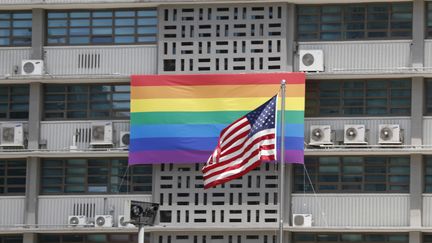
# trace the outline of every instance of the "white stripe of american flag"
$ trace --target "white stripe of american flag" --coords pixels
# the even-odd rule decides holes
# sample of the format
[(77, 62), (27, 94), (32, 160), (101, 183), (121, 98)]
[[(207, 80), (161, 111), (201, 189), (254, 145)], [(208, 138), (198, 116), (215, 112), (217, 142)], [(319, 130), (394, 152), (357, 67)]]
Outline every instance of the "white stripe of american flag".
[[(260, 148), (263, 144), (274, 145), (276, 141), (273, 139), (265, 139), (254, 146), (247, 151), (245, 153), (243, 156), (225, 165), (220, 166), (214, 165), (215, 167), (209, 170), (204, 173), (204, 177), (213, 174), (212, 177), (204, 179), (204, 185), (214, 182), (218, 180), (223, 180), (228, 177), (246, 170), (251, 166), (254, 166), (257, 161), (260, 160), (261, 154), (259, 153), (255, 156), (250, 159), (246, 164), (238, 168), (228, 169), (231, 167), (236, 166), (240, 164), (255, 151), (260, 150)], [(240, 151), (241, 154), (246, 147), (258, 138), (268, 135), (273, 134), (274, 136), (274, 129), (268, 129), (261, 131), (256, 134), (252, 137), (248, 139), (246, 143), (244, 143), (242, 147), (225, 156), (231, 155), (232, 153)], [(266, 155), (274, 155), (274, 151), (272, 152), (268, 151), (271, 153), (266, 153)], [(207, 167), (206, 165), (203, 169)]]

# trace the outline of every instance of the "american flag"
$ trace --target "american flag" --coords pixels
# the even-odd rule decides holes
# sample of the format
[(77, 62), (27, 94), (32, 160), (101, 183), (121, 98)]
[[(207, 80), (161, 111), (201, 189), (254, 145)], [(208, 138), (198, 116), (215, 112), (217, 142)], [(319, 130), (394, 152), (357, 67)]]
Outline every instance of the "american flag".
[(205, 165), (202, 169), (205, 189), (224, 183), (242, 176), (260, 165), (264, 161), (274, 161), (276, 158), (276, 137), (275, 133), (277, 96), (274, 96), (264, 104), (237, 120), (221, 131), (217, 147), (212, 154)]

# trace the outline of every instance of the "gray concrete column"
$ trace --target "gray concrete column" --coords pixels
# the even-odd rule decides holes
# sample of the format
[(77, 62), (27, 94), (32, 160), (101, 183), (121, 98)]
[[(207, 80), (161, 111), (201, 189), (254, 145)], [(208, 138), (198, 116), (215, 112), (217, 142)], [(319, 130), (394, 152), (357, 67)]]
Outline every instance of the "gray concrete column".
[[(423, 156), (419, 154), (412, 154), (410, 157), (410, 227), (421, 227), (422, 223), (422, 203), (423, 181)], [(410, 243), (411, 243), (411, 234), (410, 236)]]
[[(424, 93), (424, 81), (422, 77), (412, 77), (411, 106), (411, 145), (422, 145), (423, 127), (423, 122), (424, 100), (425, 102)], [(408, 145), (410, 141), (405, 141)]]
[(295, 32), (296, 15), (295, 6), (294, 4), (288, 4), (287, 9), (287, 16), (286, 35), (287, 53), (286, 51), (287, 59), (287, 64), (286, 71), (294, 71), (294, 65), (295, 45), (296, 45), (294, 40)]
[(40, 127), (40, 123), (42, 116), (42, 83), (30, 83), (29, 109), (29, 113), (28, 132), (28, 149), (34, 150), (39, 149)]
[(37, 219), (38, 199), (39, 189), (40, 163), (40, 159), (35, 157), (29, 157), (27, 160), (26, 186), (26, 191), (24, 219), (25, 224), (37, 224)]
[(413, 18), (412, 27), (413, 25), (412, 32), (413, 37), (412, 50), (412, 67), (424, 67), (424, 54), (425, 24), (425, 0), (413, 0)]
[(43, 59), (43, 48), (45, 41), (45, 32), (46, 27), (45, 20), (45, 10), (43, 9), (33, 9), (32, 12), (32, 51), (31, 58), (34, 59)]
[(24, 233), (23, 236), (23, 243), (37, 243), (37, 234), (33, 233)]
[(409, 232), (409, 243), (422, 243), (422, 232), (417, 232), (418, 231), (414, 232)]

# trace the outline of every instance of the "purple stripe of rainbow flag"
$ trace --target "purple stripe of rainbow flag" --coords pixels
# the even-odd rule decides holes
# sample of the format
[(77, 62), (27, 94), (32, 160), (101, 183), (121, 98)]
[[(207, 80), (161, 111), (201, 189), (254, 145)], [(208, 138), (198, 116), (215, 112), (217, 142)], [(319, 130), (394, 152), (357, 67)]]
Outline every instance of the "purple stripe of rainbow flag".
[(232, 122), (262, 104), (280, 90), (281, 80), (286, 80), (286, 132), (285, 141), (286, 163), (303, 163), (303, 145), (305, 78), (304, 73), (276, 73), (274, 74), (225, 74), (173, 75), (140, 75), (132, 76), (131, 85), (131, 139), (129, 149), (129, 164), (191, 163), (205, 163), (217, 144), (220, 131)]

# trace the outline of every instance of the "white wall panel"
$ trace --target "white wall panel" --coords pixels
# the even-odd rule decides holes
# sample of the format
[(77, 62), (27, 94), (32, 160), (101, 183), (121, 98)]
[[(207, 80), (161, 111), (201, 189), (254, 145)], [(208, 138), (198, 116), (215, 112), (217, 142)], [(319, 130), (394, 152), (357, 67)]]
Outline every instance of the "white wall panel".
[[(41, 140), (45, 140), (47, 145), (47, 150), (68, 150), (72, 143), (74, 134), (79, 134), (77, 138), (77, 144), (78, 149), (88, 149), (90, 144), (90, 137), (91, 127), (92, 121), (41, 121)], [(119, 147), (119, 137), (121, 131), (129, 131), (129, 121), (113, 121), (113, 137), (114, 147)]]
[(322, 227), (329, 226), (342, 226), (346, 227), (357, 226), (372, 227), (377, 226), (397, 227), (409, 225), (409, 194), (380, 194), (375, 194), (293, 194), (292, 199), (292, 213), (309, 213), (313, 215), (313, 226), (318, 226)]
[(306, 142), (309, 142), (310, 125), (330, 125), (331, 129), (343, 134), (344, 125), (360, 124), (364, 124), (369, 131), (369, 144), (375, 145), (378, 143), (379, 129), (379, 124), (399, 124), (402, 130), (404, 128), (404, 144), (411, 144), (411, 133), (410, 131), (411, 121), (409, 117), (350, 117), (340, 117), (336, 118), (305, 118), (305, 127), (304, 134)]
[(23, 224), (24, 222), (24, 211), (25, 197), (23, 196), (1, 196), (0, 199), (0, 228), (2, 228), (2, 226), (10, 226), (16, 224)]
[(426, 227), (431, 227), (432, 225), (432, 194), (423, 194), (423, 216), (422, 214), (423, 226)]
[(120, 75), (143, 74), (156, 74), (157, 70), (157, 49), (156, 45), (123, 45), (119, 46), (81, 46), (77, 47), (73, 46), (63, 47), (45, 47), (45, 56), (47, 73), (51, 75)]
[(4, 48), (0, 48), (0, 78), (4, 78), (1, 76), (8, 75), (14, 75), (14, 71), (17, 67), (18, 73), (19, 74), (20, 73), (21, 61), (22, 60), (26, 59), (30, 59), (31, 53), (31, 48), (27, 47), (6, 47)]
[[(432, 40), (428, 39), (430, 40), (425, 40), (424, 47), (425, 48), (424, 53), (425, 51), (424, 58), (424, 66), (428, 68), (432, 68)], [(431, 71), (431, 69), (427, 70), (430, 71)]]
[[(326, 73), (343, 72), (347, 73), (358, 72), (366, 73), (375, 72), (396, 72), (401, 71), (405, 68), (410, 66), (411, 50), (410, 51), (411, 40), (393, 40), (391, 41), (350, 41), (328, 42), (299, 42), (299, 50), (313, 50), (318, 49), (323, 50), (324, 56), (324, 65)], [(298, 57), (297, 55), (295, 63), (298, 68)]]
[(38, 215), (38, 224), (43, 225), (56, 225), (59, 227), (63, 227), (67, 224), (68, 216), (76, 214), (76, 208), (80, 206), (84, 210), (79, 210), (82, 214), (90, 217), (90, 220), (93, 220), (94, 215), (101, 214), (103, 215), (108, 214), (113, 215), (115, 223), (117, 220), (118, 215), (123, 215), (124, 205), (126, 199), (151, 202), (151, 195), (94, 195), (90, 196), (86, 195), (68, 196), (59, 196), (39, 196)]
[(432, 117), (424, 117), (423, 124), (423, 145), (432, 145)]

